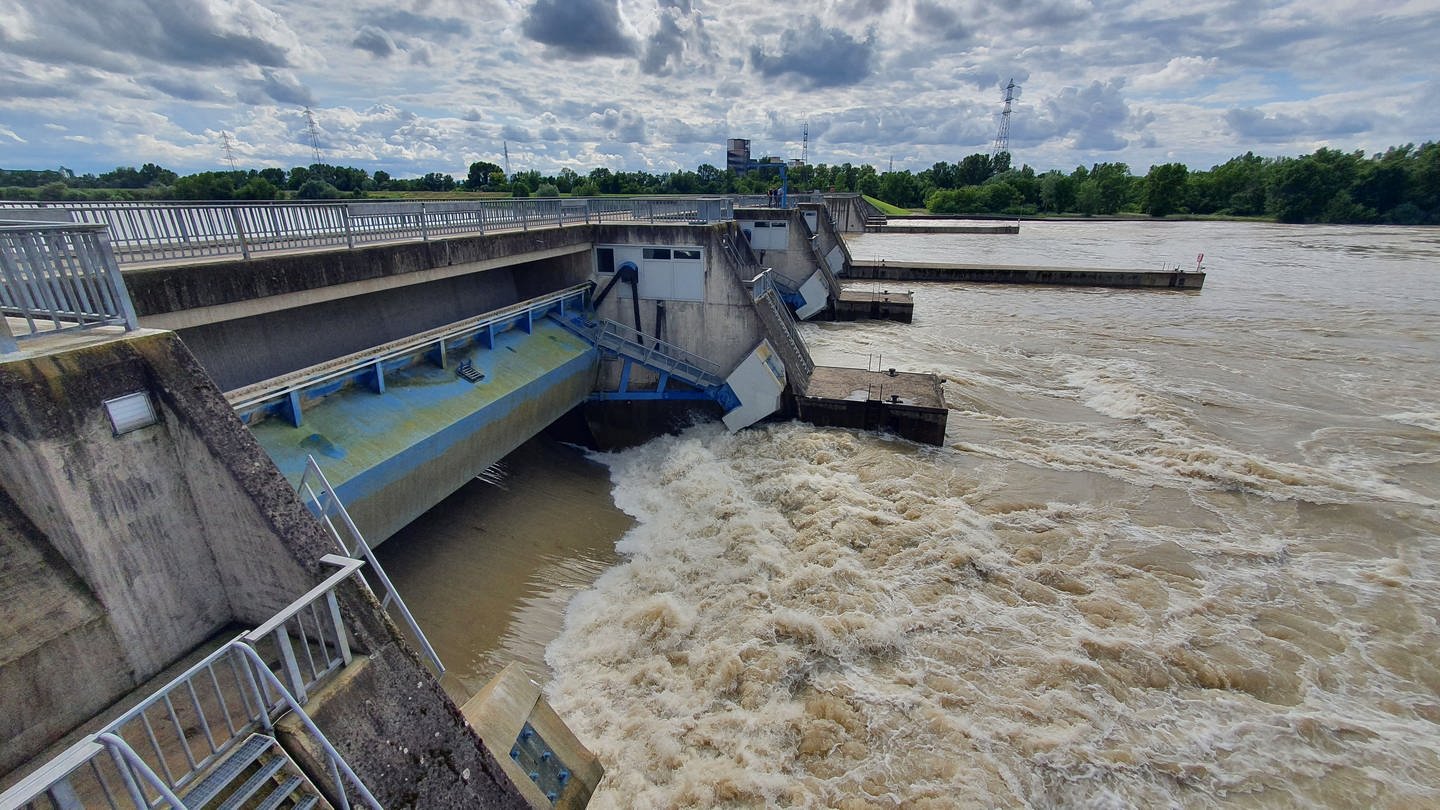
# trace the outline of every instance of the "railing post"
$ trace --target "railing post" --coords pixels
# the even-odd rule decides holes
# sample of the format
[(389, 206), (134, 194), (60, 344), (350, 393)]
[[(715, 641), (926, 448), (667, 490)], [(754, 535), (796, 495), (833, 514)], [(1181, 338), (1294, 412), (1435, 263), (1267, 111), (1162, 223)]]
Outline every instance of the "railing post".
[(18, 352), (18, 343), (14, 337), (8, 322), (8, 319), (0, 315), (0, 354), (6, 354)]
[(348, 249), (354, 249), (354, 241), (350, 216), (350, 207), (347, 203), (342, 210), (342, 215)]
[(345, 627), (342, 619), (335, 591), (332, 589), (326, 593), (326, 599), (336, 636), (337, 644), (345, 665), (349, 665), (352, 661), (352, 656)]
[(97, 247), (101, 255), (107, 281), (115, 297), (115, 303), (120, 311), (116, 313), (123, 318), (128, 332), (139, 328), (137, 314), (114, 255), (107, 231), (102, 230), (95, 233)]
[(424, 202), (420, 202), (420, 216), (419, 214), (422, 237), (422, 241), (429, 241), (428, 230), (428, 226), (426, 214), (426, 207)]
[(292, 694), (299, 703), (304, 704), (308, 700), (303, 679), (299, 670), (298, 663), (288, 631), (283, 623), (275, 631), (275, 636), (282, 658), (283, 667), (291, 688)]
[(234, 206), (229, 206), (228, 209), (239, 243), (243, 258), (248, 260), (250, 256), (248, 245), (240, 211), (240, 209)]

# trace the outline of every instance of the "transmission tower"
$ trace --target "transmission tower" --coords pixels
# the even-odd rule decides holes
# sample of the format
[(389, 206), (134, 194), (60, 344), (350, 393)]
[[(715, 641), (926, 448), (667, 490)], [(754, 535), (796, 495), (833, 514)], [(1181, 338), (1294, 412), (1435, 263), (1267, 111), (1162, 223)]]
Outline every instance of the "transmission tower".
[(1020, 89), (1011, 77), (1005, 89), (1004, 105), (998, 130), (994, 142), (991, 155), (992, 160), (1002, 152), (1009, 152), (1008, 142), (1013, 102), (1019, 97)]
[(800, 161), (802, 165), (808, 165), (808, 121), (806, 121), (804, 125), (802, 137), (802, 153)]
[(508, 152), (508, 141), (503, 141), (503, 158), (505, 166), (505, 171), (507, 182), (511, 176), (510, 163)]
[(313, 162), (318, 165), (321, 162), (320, 157), (320, 152), (318, 143), (319, 137), (318, 127), (312, 110), (308, 106), (304, 108), (304, 114), (306, 119), (308, 132), (312, 148)]
[(238, 170), (237, 162), (235, 157), (232, 138), (228, 132), (222, 130), (221, 134), (222, 138), (222, 145), (225, 156), (232, 172)]

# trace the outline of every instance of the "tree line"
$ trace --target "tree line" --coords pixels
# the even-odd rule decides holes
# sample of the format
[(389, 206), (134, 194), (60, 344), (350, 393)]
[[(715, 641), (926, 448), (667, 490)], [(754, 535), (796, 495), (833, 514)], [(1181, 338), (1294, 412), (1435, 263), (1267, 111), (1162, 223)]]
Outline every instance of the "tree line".
[(1028, 166), (1012, 169), (1005, 152), (994, 158), (973, 154), (957, 164), (938, 163), (923, 172), (881, 174), (875, 197), (902, 207), (926, 206), (933, 213), (981, 213), (1015, 215), (1052, 214), (1110, 215), (1119, 214), (1262, 217), (1293, 223), (1347, 223), (1440, 224), (1440, 143), (1428, 142), (1418, 147), (1405, 145), (1371, 156), (1325, 148), (1301, 157), (1262, 158), (1250, 152), (1204, 171), (1191, 171), (1182, 163), (1159, 164), (1142, 176), (1133, 175), (1125, 163), (1099, 163), (1065, 172), (1054, 170), (1038, 173)]
[[(1068, 172), (1012, 166), (1009, 153), (970, 155), (954, 163), (938, 162), (923, 171), (878, 171), (872, 165), (816, 164), (788, 167), (790, 189), (859, 192), (903, 208), (925, 207), (933, 213), (1023, 215), (1169, 215), (1259, 217), (1299, 223), (1361, 223), (1440, 224), (1440, 142), (1392, 147), (1375, 156), (1324, 148), (1300, 157), (1262, 158), (1250, 152), (1204, 171), (1192, 171), (1180, 163), (1159, 164), (1138, 177), (1122, 162), (1097, 163)], [(549, 176), (533, 170), (509, 174), (492, 162), (476, 161), (461, 179), (435, 171), (416, 178), (394, 178), (386, 172), (318, 163), (303, 167), (201, 172), (183, 176), (152, 163), (95, 174), (76, 175), (68, 170), (0, 170), (0, 200), (248, 200), (357, 198), (376, 192), (486, 192), (520, 197), (572, 195), (763, 194), (779, 186), (778, 172), (763, 169), (739, 175), (709, 164), (665, 174), (597, 168), (583, 175), (567, 167)]]

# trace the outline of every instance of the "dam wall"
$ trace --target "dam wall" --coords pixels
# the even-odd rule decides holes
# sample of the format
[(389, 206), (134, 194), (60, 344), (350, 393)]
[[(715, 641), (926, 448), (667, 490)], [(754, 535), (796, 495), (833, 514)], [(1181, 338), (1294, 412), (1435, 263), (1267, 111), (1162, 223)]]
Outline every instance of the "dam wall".
[[(170, 332), (97, 330), (48, 350), (37, 346), (0, 358), (0, 590), (0, 694), (0, 774), (12, 770), (145, 680), (231, 627), (258, 625), (330, 573), (320, 557), (336, 550), (333, 540), (305, 508), (192, 354)], [(337, 592), (355, 651), (364, 657), (368, 694), (329, 707), (324, 731), (385, 806), (518, 806), (513, 786), (370, 594), (351, 578)], [(155, 423), (117, 434), (104, 402), (133, 393), (149, 400)]]
[(589, 273), (591, 228), (578, 226), (521, 233), (507, 233), (271, 256), (246, 260), (181, 264), (125, 271), (125, 278), (143, 326), (176, 330), (223, 390), (230, 390), (407, 336), (577, 283)]
[(862, 233), (866, 231), (868, 223), (885, 219), (885, 215), (858, 194), (831, 194), (825, 196), (825, 202), (829, 209), (836, 228), (843, 233)]

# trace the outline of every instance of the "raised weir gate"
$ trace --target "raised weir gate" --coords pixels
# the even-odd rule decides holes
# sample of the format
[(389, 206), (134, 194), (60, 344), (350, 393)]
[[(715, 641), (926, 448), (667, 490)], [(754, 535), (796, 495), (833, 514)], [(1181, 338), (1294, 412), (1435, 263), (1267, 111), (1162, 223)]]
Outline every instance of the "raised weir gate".
[[(539, 398), (558, 411), (595, 393), (607, 404), (708, 400), (742, 426), (783, 406), (782, 389), (802, 399), (816, 370), (794, 328), (791, 309), (813, 307), (817, 278), (826, 296), (837, 283), (817, 265), (797, 284), (761, 267), (736, 221), (652, 224), (633, 212), (624, 222), (532, 228), (531, 217), (487, 235), (194, 265), (140, 264), (119, 275), (107, 240), (85, 242), (96, 226), (53, 225), (1, 228), (5, 324), (0, 341), (0, 532), (10, 565), (0, 576), (6, 633), (0, 635), (0, 689), (29, 697), (0, 712), (0, 773), (15, 768), (68, 730), (91, 726), (54, 761), (2, 795), (16, 802), (141, 795), (147, 804), (209, 793), (214, 768), (303, 803), (498, 807), (534, 798), (534, 785), (516, 783), (506, 741), (478, 740), (376, 599), (391, 597), (360, 578), (354, 555), (318, 524), (257, 438), (270, 429), (306, 431), (298, 443), (323, 465), (350, 448), (319, 429), (348, 402), (396, 400), (402, 388), (413, 388), (411, 400), (389, 410), (395, 426), (445, 399), (434, 388), (492, 385), (489, 404), (451, 421), (458, 433), (482, 431)], [(254, 627), (141, 701), (139, 723), (153, 739), (165, 713), (180, 730), (173, 741), (125, 739), (118, 721), (89, 720), (124, 693), (235, 626)], [(425, 456), (444, 459), (442, 428), (417, 447), (385, 457), (390, 472), (351, 475), (330, 492), (333, 502), (398, 484), (406, 466)], [(639, 275), (596, 311), (583, 305), (604, 275), (600, 245), (635, 253)], [(233, 711), (202, 687), (229, 669), (243, 693), (271, 692), (273, 711)], [(247, 733), (280, 741), (299, 770), (264, 752), (274, 748)], [(482, 723), (488, 709), (466, 706), (473, 727), (512, 729), (512, 723)], [(525, 729), (546, 727), (542, 701), (533, 701)], [(549, 421), (542, 407), (526, 415), (531, 433)], [(715, 349), (707, 362), (671, 339)], [(235, 405), (258, 418), (253, 431), (235, 417)], [(225, 731), (202, 720), (219, 703)], [(800, 212), (790, 212), (790, 239), (801, 239)], [(359, 353), (369, 361), (332, 375)], [(148, 322), (177, 332), (136, 329)], [(456, 310), (487, 314), (453, 320)], [(544, 739), (563, 736), (552, 721)], [(218, 238), (201, 247), (223, 254)]]

